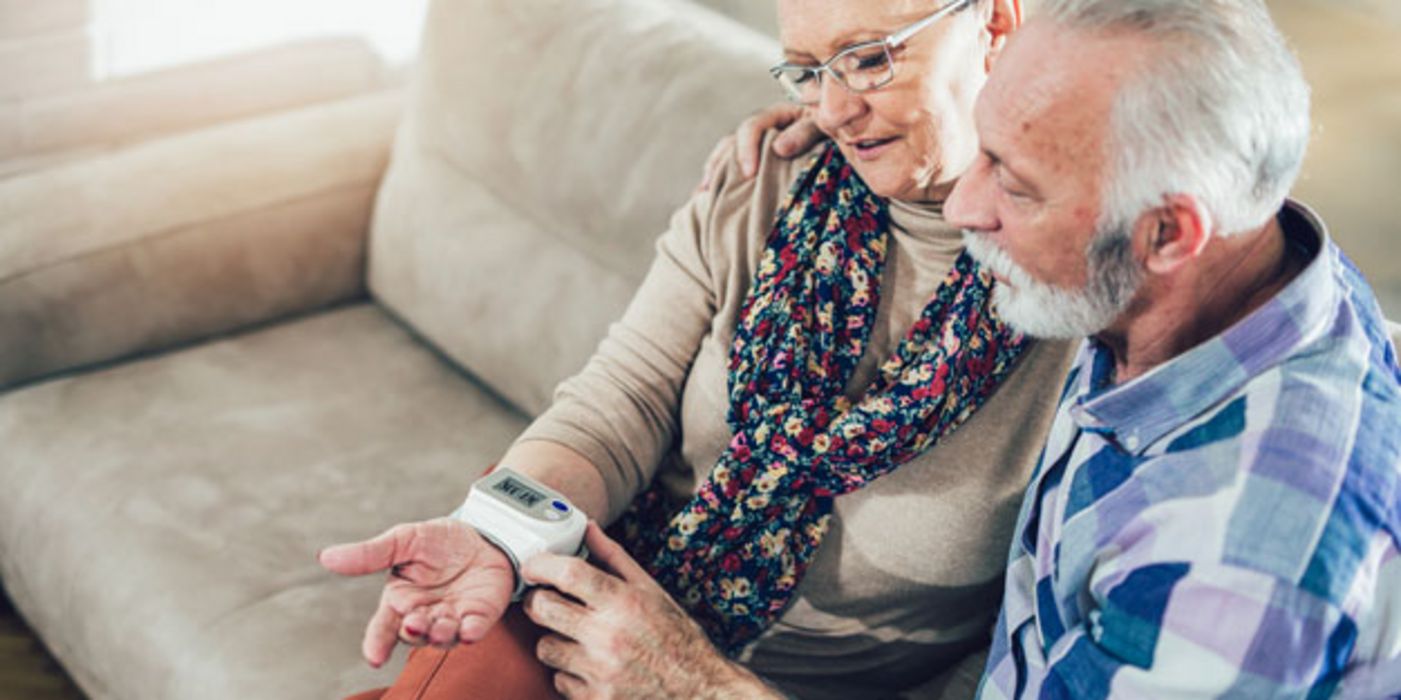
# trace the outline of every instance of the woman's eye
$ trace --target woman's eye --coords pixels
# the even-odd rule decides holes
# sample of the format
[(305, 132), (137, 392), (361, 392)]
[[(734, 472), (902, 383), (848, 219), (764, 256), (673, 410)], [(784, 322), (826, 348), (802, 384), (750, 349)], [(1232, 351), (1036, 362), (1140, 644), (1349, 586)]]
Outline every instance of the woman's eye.
[(887, 63), (887, 57), (884, 51), (858, 57), (857, 66), (859, 70), (872, 70), (884, 68)]

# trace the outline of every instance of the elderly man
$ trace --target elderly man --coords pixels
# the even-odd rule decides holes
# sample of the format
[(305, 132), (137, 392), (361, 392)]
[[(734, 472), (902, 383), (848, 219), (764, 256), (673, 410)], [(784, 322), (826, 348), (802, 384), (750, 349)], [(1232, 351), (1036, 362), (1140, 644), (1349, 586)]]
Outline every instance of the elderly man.
[(1257, 0), (1047, 0), (1008, 47), (976, 106), (982, 157), (951, 194), (944, 214), (966, 230), (967, 245), (999, 281), (994, 303), (1008, 323), (1038, 337), (1091, 336), (1066, 383), (1055, 422), (1022, 506), (1011, 549), (1004, 603), (980, 696), (987, 698), (1215, 697), (1381, 697), (1401, 694), (1401, 388), (1401, 371), (1372, 293), (1311, 211), (1285, 198), (1303, 158), (1309, 130), (1307, 85), (1264, 8)]

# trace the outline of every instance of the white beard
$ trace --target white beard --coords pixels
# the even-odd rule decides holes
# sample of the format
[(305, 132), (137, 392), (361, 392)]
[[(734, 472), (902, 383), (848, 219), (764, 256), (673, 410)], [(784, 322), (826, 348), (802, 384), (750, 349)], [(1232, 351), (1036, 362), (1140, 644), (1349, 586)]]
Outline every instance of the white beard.
[(1108, 255), (1096, 255), (1093, 249), (1087, 255), (1090, 280), (1083, 289), (1066, 289), (1039, 281), (1014, 262), (1006, 252), (976, 232), (964, 231), (964, 242), (969, 254), (988, 270), (1008, 281), (997, 283), (993, 291), (994, 308), (1004, 322), (1014, 329), (1032, 337), (1052, 339), (1072, 339), (1094, 335), (1110, 325), (1124, 310), (1137, 287), (1140, 277), (1131, 260), (1098, 259)]

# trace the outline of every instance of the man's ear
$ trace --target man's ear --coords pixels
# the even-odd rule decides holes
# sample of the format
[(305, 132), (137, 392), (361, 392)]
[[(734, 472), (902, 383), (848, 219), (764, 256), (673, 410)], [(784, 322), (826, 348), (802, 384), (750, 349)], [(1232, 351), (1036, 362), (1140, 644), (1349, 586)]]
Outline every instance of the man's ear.
[(990, 72), (993, 64), (1000, 55), (1012, 33), (1016, 31), (1021, 25), (1023, 20), (1023, 9), (1021, 0), (990, 0), (992, 10), (985, 27), (989, 40), (988, 49), (985, 60), (985, 70)]
[(1185, 195), (1170, 195), (1165, 197), (1163, 205), (1141, 215), (1135, 225), (1134, 239), (1143, 241), (1144, 266), (1152, 274), (1170, 274), (1201, 255), (1211, 237), (1212, 223), (1209, 213), (1192, 197)]

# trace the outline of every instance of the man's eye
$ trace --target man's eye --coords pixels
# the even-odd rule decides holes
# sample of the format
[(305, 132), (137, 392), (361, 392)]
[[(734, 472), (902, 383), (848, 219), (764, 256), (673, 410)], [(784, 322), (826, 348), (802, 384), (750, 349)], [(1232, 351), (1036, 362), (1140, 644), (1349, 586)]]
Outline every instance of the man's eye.
[(815, 72), (808, 70), (795, 72), (792, 81), (795, 85), (801, 85), (814, 79), (815, 77)]
[(1024, 201), (1030, 200), (1031, 196), (1025, 192), (1007, 187), (1005, 185), (1000, 189), (1009, 196), (1014, 199)]

